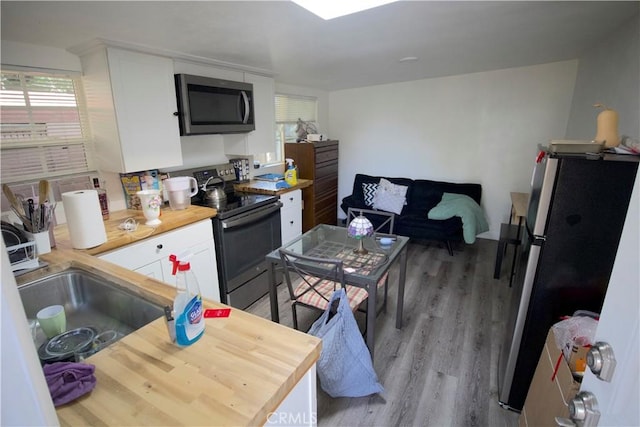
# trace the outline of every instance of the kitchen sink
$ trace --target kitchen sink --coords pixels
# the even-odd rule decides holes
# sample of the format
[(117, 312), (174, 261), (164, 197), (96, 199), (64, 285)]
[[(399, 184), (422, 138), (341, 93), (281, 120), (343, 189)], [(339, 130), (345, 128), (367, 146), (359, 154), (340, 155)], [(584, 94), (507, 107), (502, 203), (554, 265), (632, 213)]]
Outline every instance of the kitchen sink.
[[(19, 286), (18, 290), (28, 319), (35, 320), (39, 310), (50, 305), (64, 305), (68, 331), (78, 328), (92, 328), (96, 334), (114, 332), (119, 337), (125, 336), (164, 315), (163, 307), (136, 294), (105, 277), (80, 269), (72, 268)], [(39, 326), (34, 336), (34, 340), (41, 361), (48, 358), (43, 351), (47, 339)]]

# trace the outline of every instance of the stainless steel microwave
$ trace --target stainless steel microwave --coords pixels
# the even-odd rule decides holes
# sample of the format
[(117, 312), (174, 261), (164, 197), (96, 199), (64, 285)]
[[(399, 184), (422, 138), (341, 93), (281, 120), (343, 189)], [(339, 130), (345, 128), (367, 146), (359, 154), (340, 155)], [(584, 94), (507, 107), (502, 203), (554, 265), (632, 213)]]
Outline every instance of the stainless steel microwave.
[(253, 85), (249, 83), (231, 81), (185, 74), (176, 74), (175, 78), (180, 130), (181, 135), (219, 134), (226, 133), (246, 133), (255, 129), (253, 105)]

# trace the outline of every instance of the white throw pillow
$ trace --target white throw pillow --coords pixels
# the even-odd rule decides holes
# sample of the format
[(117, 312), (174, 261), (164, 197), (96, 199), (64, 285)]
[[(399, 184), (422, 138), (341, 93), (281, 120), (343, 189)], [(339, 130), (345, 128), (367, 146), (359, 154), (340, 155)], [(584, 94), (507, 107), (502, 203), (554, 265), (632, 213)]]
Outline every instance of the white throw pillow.
[(376, 209), (394, 213), (396, 214), (400, 214), (406, 201), (406, 194), (408, 187), (406, 186), (396, 185), (385, 179), (382, 177), (379, 184), (373, 200), (373, 208)]

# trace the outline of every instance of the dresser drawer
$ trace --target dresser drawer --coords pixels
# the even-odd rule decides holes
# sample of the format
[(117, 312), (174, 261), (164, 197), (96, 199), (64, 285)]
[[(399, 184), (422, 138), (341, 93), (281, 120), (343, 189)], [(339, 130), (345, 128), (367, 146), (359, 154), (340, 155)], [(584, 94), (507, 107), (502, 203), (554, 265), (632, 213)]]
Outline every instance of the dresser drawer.
[(320, 148), (316, 150), (315, 157), (316, 164), (323, 163), (332, 160), (338, 160), (338, 152), (337, 147), (327, 147), (325, 148)]
[[(316, 224), (324, 224), (337, 225), (337, 208), (335, 204), (333, 206), (329, 206), (325, 205), (324, 209), (317, 212), (315, 216), (316, 220)], [(346, 228), (345, 231), (346, 234)]]
[(327, 193), (333, 193), (333, 194), (337, 193), (337, 189), (338, 181), (337, 177), (334, 175), (323, 179), (319, 179), (316, 181), (314, 181), (314, 190), (316, 198), (321, 198)]
[(333, 162), (323, 164), (317, 167), (315, 173), (315, 180), (321, 179), (325, 177), (332, 176), (336, 176), (338, 172), (338, 161), (331, 161)]
[(337, 207), (337, 192), (327, 192), (323, 194), (316, 194), (314, 204), (314, 208), (316, 212), (320, 211), (324, 209), (329, 206)]

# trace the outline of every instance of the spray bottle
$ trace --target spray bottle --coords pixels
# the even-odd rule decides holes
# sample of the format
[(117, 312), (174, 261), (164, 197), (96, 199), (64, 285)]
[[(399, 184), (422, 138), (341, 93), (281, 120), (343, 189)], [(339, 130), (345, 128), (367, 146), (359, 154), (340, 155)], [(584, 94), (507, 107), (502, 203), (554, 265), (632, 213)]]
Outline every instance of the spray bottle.
[(289, 186), (295, 186), (297, 183), (297, 173), (296, 168), (295, 168), (293, 159), (287, 158), (286, 161), (288, 164), (287, 170), (286, 170), (284, 175), (285, 181)]
[(172, 274), (176, 276), (176, 282), (177, 294), (175, 298), (173, 307), (175, 322), (175, 330), (176, 344), (183, 347), (194, 343), (203, 335), (205, 327), (203, 312), (202, 301), (199, 287), (195, 276), (191, 270), (188, 260), (192, 255), (188, 253), (184, 253), (179, 255), (170, 255), (169, 260), (173, 263)]

